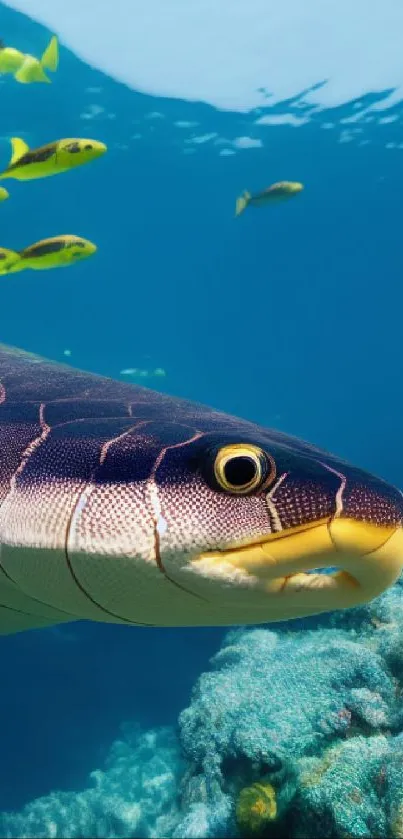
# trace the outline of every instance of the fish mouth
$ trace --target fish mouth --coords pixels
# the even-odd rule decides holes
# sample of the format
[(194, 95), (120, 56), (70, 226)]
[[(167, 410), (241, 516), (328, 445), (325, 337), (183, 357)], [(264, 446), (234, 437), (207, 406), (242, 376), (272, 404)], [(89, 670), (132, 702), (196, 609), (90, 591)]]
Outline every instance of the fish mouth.
[(294, 182), (291, 185), (290, 190), (292, 193), (296, 193), (301, 192), (304, 188), (303, 184), (302, 183)]
[(265, 592), (270, 603), (268, 620), (285, 620), (359, 605), (370, 601), (396, 582), (403, 568), (403, 529), (401, 525), (382, 526), (349, 518), (335, 517), (273, 534), (263, 540), (247, 545), (199, 555), (192, 564), (195, 571), (215, 578), (220, 577), (229, 584), (237, 579), (246, 587)]

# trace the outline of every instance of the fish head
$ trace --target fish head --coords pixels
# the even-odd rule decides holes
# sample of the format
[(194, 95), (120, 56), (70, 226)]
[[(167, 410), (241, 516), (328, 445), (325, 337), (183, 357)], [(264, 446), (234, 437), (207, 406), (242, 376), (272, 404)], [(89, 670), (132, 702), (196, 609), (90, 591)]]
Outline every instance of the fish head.
[[(376, 597), (396, 581), (403, 567), (403, 497), (400, 491), (368, 473), (296, 438), (196, 405), (139, 388), (59, 368), (26, 355), (22, 363), (18, 352), (0, 348), (0, 364), (9, 365), (8, 354), (14, 353), (15, 377), (7, 376), (7, 399), (1, 409), (3, 422), (27, 414), (36, 420), (22, 440), (26, 459), (0, 509), (3, 569), (30, 600), (23, 612), (31, 627), (43, 608), (51, 608), (50, 619), (85, 619), (162, 626), (258, 624), (287, 620), (360, 605)], [(37, 376), (41, 399), (25, 409), (29, 383)], [(20, 363), (31, 368), (25, 379), (20, 372)], [(21, 627), (20, 612), (9, 620)], [(8, 580), (1, 592), (8, 597)], [(105, 324), (109, 313), (105, 300)]]
[(303, 190), (304, 188), (303, 184), (299, 182), (284, 182), (285, 191), (289, 194), (292, 195), (297, 194)]
[(234, 423), (229, 423), (227, 431), (188, 434), (184, 431), (173, 444), (165, 446), (154, 467), (151, 495), (155, 528), (155, 552), (160, 565), (169, 580), (205, 605), (214, 624), (241, 624), (279, 621), (351, 607), (369, 601), (395, 582), (403, 567), (403, 497), (400, 491), (377, 478), (303, 442), (279, 433), (253, 427), (236, 430)]
[(77, 138), (60, 140), (57, 144), (57, 157), (58, 165), (66, 169), (72, 168), (100, 157), (106, 152), (107, 148), (105, 144), (97, 140)]
[(80, 237), (72, 237), (70, 241), (67, 244), (64, 252), (68, 262), (77, 262), (95, 254), (97, 250), (97, 246), (90, 241)]

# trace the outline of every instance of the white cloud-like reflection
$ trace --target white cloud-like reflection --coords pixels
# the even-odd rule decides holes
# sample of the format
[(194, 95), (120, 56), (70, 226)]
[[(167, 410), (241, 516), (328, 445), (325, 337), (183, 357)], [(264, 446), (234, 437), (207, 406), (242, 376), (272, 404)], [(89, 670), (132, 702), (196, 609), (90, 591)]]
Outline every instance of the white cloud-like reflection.
[(75, 0), (62, 3), (51, 0), (5, 0), (7, 5), (27, 14), (59, 34), (63, 42), (85, 61), (131, 87), (145, 93), (206, 102), (222, 109), (246, 112), (258, 106), (274, 104), (292, 97), (307, 89), (305, 100), (320, 107), (337, 106), (367, 93), (393, 89), (392, 96), (382, 102), (382, 108), (403, 98), (403, 70), (401, 43), (403, 27), (403, 3), (398, 0), (260, 0), (147, 0), (97, 0), (97, 4)]

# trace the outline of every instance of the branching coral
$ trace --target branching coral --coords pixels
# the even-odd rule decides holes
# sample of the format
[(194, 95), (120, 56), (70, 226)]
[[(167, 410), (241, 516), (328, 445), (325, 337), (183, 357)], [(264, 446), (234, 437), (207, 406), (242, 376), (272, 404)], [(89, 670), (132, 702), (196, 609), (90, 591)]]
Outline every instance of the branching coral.
[(79, 837), (174, 837), (180, 839), (235, 836), (346, 839), (403, 839), (403, 589), (401, 582), (367, 607), (284, 626), (231, 631), (225, 643), (195, 687), (190, 705), (180, 714), (179, 733), (166, 729), (144, 734), (129, 725), (112, 748), (105, 769), (92, 772), (91, 787), (79, 793), (56, 793), (28, 804), (20, 814), (0, 814), (1, 837)]

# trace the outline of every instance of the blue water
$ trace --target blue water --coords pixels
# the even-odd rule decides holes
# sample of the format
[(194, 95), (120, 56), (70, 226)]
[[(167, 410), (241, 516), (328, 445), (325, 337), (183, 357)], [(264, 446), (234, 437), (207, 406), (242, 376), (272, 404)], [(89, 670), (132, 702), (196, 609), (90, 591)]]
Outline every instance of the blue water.
[[(62, 45), (59, 71), (52, 86), (18, 85), (9, 77), (1, 85), (1, 169), (8, 164), (11, 136), (18, 135), (34, 146), (62, 137), (89, 136), (109, 144), (106, 157), (61, 177), (27, 184), (9, 181), (11, 199), (1, 206), (1, 246), (19, 249), (43, 237), (72, 232), (98, 243), (97, 256), (67, 271), (29, 272), (2, 279), (0, 287), (1, 341), (119, 379), (122, 368), (165, 368), (166, 378), (147, 380), (146, 384), (306, 438), (402, 486), (401, 414), (402, 410), (401, 314), (403, 307), (401, 228), (402, 164), (402, 111), (399, 103), (386, 111), (395, 122), (364, 124), (349, 142), (340, 142), (345, 119), (355, 113), (355, 102), (315, 114), (301, 127), (256, 125), (264, 110), (242, 114), (215, 110), (211, 105), (139, 94), (84, 64)], [(50, 790), (83, 788), (89, 771), (100, 764), (124, 719), (135, 719), (147, 728), (175, 721), (195, 682), (223, 637), (221, 629), (151, 630), (78, 624), (1, 639), (0, 741), (6, 760), (1, 762), (0, 809), (15, 809)], [(294, 201), (234, 217), (235, 198), (245, 189), (257, 190), (282, 179), (303, 181), (306, 189)], [(5, 42), (39, 55), (51, 35), (44, 27), (0, 5), (0, 31)], [(237, 136), (261, 140), (261, 147), (238, 149), (234, 155), (219, 155)], [(385, 94), (368, 92), (360, 100), (362, 108), (381, 102)], [(193, 140), (210, 133), (226, 139), (227, 146)], [(198, 123), (196, 128), (175, 126), (176, 121)], [(281, 103), (292, 114), (297, 102)]]

